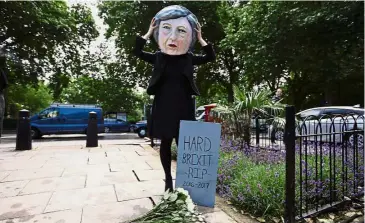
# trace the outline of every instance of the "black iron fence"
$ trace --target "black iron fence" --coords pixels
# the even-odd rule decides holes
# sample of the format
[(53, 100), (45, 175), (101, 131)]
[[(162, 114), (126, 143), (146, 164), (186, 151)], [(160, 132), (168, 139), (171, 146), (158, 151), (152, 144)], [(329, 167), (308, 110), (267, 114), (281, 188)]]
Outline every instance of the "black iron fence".
[(345, 201), (352, 197), (360, 195), (364, 192), (364, 115), (328, 116), (317, 117), (313, 116), (307, 117), (303, 120), (296, 120), (295, 115), (294, 107), (286, 107), (286, 119), (284, 140), (286, 152), (286, 222), (292, 222), (299, 220)]
[(285, 146), (283, 141), (284, 137), (284, 125), (279, 124), (275, 122), (274, 121), (273, 117), (255, 116), (251, 121), (251, 145), (255, 145), (261, 148), (280, 150), (285, 150)]

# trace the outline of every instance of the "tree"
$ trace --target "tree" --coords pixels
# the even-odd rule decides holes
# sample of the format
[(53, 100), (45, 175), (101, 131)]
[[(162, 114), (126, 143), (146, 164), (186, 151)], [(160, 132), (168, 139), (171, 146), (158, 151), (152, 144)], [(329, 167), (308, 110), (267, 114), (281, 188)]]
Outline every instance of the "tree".
[[(243, 68), (245, 73), (246, 87), (265, 83), (272, 92), (284, 82), (287, 90), (287, 103), (294, 104), (298, 110), (313, 106), (319, 106), (322, 100), (334, 105), (352, 105), (363, 101), (364, 96), (362, 92), (363, 86), (363, 54), (364, 10), (361, 2), (252, 2), (243, 6), (232, 7), (225, 11), (224, 17), (226, 38), (222, 41), (222, 48), (233, 48), (239, 52), (244, 61)], [(355, 89), (350, 91), (345, 89)]]
[(73, 79), (69, 85), (62, 93), (60, 98), (62, 103), (63, 102), (81, 104), (97, 104), (101, 105), (104, 111), (117, 112), (127, 112), (131, 116), (136, 116), (140, 113), (137, 111), (142, 109), (143, 105), (141, 105), (141, 97), (135, 93), (132, 88), (125, 87), (121, 84), (113, 79), (109, 77), (95, 77), (83, 76), (76, 79)]
[(17, 85), (10, 85), (7, 92), (9, 100), (9, 104), (13, 105), (8, 108), (10, 116), (15, 117), (20, 109), (26, 109), (30, 111), (30, 112), (34, 114), (47, 107), (52, 103), (52, 95), (50, 89), (42, 82), (38, 82), (36, 86), (29, 84), (25, 86)]
[(96, 38), (98, 34), (90, 10), (86, 6), (78, 4), (69, 8), (64, 1), (45, 1), (41, 2), (27, 1), (13, 1), (11, 2), (1, 1), (0, 6), (0, 47), (1, 54), (7, 55), (8, 59), (8, 69), (12, 71), (9, 80), (11, 84), (18, 83), (27, 83), (30, 81), (37, 83), (37, 77), (45, 77), (46, 74), (55, 74), (56, 76), (50, 80), (57, 86), (59, 80), (57, 76), (77, 74), (81, 71), (81, 63), (83, 55), (79, 52), (86, 49), (92, 39)]

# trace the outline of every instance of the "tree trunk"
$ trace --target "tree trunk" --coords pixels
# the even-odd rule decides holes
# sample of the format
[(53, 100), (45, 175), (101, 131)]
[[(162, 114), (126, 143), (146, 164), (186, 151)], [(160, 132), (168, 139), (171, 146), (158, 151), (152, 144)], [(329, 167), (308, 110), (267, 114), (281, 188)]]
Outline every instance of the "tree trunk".
[(233, 89), (233, 85), (231, 82), (227, 84), (227, 90), (228, 98), (227, 98), (229, 103), (233, 103), (234, 101), (234, 94)]

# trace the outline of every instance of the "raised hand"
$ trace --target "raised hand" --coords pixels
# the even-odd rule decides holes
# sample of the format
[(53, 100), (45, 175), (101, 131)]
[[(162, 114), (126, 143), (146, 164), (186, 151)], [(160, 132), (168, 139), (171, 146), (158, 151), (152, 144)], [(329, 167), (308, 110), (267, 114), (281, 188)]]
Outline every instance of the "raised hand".
[(197, 27), (196, 29), (195, 27), (195, 29), (197, 33), (197, 38), (198, 40), (202, 46), (206, 46), (207, 45), (206, 41), (202, 38), (201, 27), (202, 27), (199, 22), (196, 23)]
[(153, 33), (154, 29), (158, 26), (155, 24), (155, 19), (154, 17), (151, 21), (148, 32), (142, 37), (147, 40)]
[(196, 23), (197, 27), (196, 29), (195, 27), (195, 29), (197, 33), (197, 39), (200, 41), (202, 38), (201, 27), (202, 27), (199, 22)]

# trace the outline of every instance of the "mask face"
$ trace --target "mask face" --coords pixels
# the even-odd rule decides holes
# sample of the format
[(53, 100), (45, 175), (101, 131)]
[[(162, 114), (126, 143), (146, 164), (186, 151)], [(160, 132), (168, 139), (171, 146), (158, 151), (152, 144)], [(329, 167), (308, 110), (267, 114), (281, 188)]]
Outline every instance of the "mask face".
[(192, 39), (192, 29), (190, 24), (185, 16), (180, 18), (161, 21), (159, 27), (158, 44), (162, 52), (171, 55), (179, 55), (187, 53), (189, 49)]

